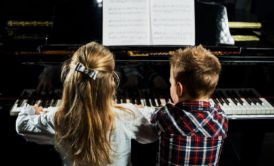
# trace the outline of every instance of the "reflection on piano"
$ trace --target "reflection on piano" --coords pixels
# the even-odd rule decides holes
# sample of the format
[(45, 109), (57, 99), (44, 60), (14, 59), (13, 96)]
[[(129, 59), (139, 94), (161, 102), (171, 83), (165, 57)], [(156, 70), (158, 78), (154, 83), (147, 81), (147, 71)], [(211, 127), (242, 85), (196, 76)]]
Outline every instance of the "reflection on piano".
[[(259, 118), (268, 119), (274, 119), (274, 108), (265, 98), (261, 97), (258, 92), (254, 89), (217, 89), (212, 97), (209, 101), (220, 105), (230, 119), (261, 119)], [(25, 89), (22, 93), (20, 97), (15, 102), (10, 111), (10, 115), (17, 115), (23, 107), (29, 104), (32, 105), (37, 104), (43, 107), (46, 111), (52, 107), (58, 107), (60, 103), (61, 94), (61, 90), (56, 90), (49, 94), (39, 94), (33, 89)], [(161, 94), (157, 91), (152, 91), (148, 89), (138, 90), (132, 93), (123, 91), (118, 91), (116, 99), (116, 103), (125, 103), (140, 104), (144, 106), (160, 107), (172, 102), (170, 98), (167, 94)]]

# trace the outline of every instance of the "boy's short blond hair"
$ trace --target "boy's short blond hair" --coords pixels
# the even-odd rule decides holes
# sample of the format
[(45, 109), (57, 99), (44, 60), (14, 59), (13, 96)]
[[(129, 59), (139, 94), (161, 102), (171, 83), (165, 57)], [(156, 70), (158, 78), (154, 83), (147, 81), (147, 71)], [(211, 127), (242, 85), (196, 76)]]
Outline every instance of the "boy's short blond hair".
[(206, 50), (202, 45), (195, 47), (191, 47), (183, 49), (179, 49), (174, 52), (171, 57), (170, 62), (171, 70), (174, 78), (176, 82), (179, 82), (183, 84), (185, 89), (184, 90), (190, 98), (194, 99), (205, 96), (210, 97), (216, 88), (221, 70), (221, 65), (217, 57), (213, 55), (210, 51)]

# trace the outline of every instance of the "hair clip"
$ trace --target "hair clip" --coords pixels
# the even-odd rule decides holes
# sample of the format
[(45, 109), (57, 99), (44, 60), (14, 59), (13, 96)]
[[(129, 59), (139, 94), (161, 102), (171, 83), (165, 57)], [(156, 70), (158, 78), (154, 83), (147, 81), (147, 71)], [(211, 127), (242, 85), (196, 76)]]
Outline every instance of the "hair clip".
[(91, 69), (84, 66), (82, 63), (78, 62), (77, 65), (76, 65), (74, 70), (85, 74), (94, 80), (95, 80), (98, 73), (98, 71), (96, 70)]
[(114, 80), (116, 84), (116, 87), (118, 87), (120, 83), (120, 79), (118, 74), (115, 72), (114, 71), (113, 76)]

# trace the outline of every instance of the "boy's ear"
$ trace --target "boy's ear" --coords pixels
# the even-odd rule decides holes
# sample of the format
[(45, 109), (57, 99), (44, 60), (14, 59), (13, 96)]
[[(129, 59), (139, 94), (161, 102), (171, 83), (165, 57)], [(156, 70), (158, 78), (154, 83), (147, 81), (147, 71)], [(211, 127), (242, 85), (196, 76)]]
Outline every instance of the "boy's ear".
[(184, 96), (183, 95), (184, 87), (183, 86), (180, 82), (177, 82), (176, 85), (176, 89), (178, 97)]

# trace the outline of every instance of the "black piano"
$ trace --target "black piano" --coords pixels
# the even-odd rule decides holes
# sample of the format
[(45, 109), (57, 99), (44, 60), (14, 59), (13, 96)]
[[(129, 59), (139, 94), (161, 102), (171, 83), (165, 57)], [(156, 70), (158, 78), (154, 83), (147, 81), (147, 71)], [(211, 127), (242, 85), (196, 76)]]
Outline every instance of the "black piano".
[[(218, 87), (211, 100), (221, 105), (229, 117), (229, 134), (221, 158), (220, 165), (265, 165), (274, 161), (270, 154), (274, 152), (273, 134), (274, 130), (274, 77), (272, 73), (274, 69), (274, 3), (266, 0), (252, 0), (248, 1), (238, 0), (197, 0), (195, 4), (196, 44), (202, 44), (219, 58), (222, 64), (222, 71)], [(16, 115), (24, 105), (37, 103), (46, 108), (58, 106), (61, 92), (61, 85), (58, 74), (58, 70), (63, 61), (69, 58), (76, 49), (82, 44), (92, 40), (102, 42), (102, 2), (94, 0), (87, 1), (81, 0), (75, 2), (71, 0), (49, 1), (22, 1), (14, 0), (7, 3), (7, 7), (4, 11), (4, 18), (1, 22), (0, 47), (1, 60), (0, 71), (1, 75), (0, 98), (1, 121), (4, 126), (9, 123), (9, 146), (13, 151), (10, 155), (29, 165), (36, 165), (28, 154), (37, 157), (46, 156), (44, 165), (62, 165), (53, 146), (39, 145), (27, 142), (17, 135), (14, 129)], [(185, 46), (150, 46), (110, 46), (109, 48), (115, 56), (117, 70), (121, 73), (121, 81), (116, 99), (116, 103), (127, 102), (156, 107), (163, 105), (171, 101), (169, 94), (169, 58), (172, 51)], [(154, 165), (157, 149), (157, 144), (143, 145), (133, 142), (133, 150), (132, 157), (133, 165)], [(219, 14), (223, 7), (227, 9), (228, 19), (228, 24), (231, 36), (235, 42), (234, 44), (225, 44), (220, 42)], [(51, 89), (40, 92), (36, 90), (44, 70), (54, 72), (47, 75), (54, 80)], [(137, 80), (132, 84), (128, 83), (130, 71)], [(78, 12), (70, 12), (76, 8)], [(9, 161), (12, 165), (17, 162)], [(146, 77), (150, 81), (143, 81)], [(157, 77), (157, 82), (153, 79)]]

